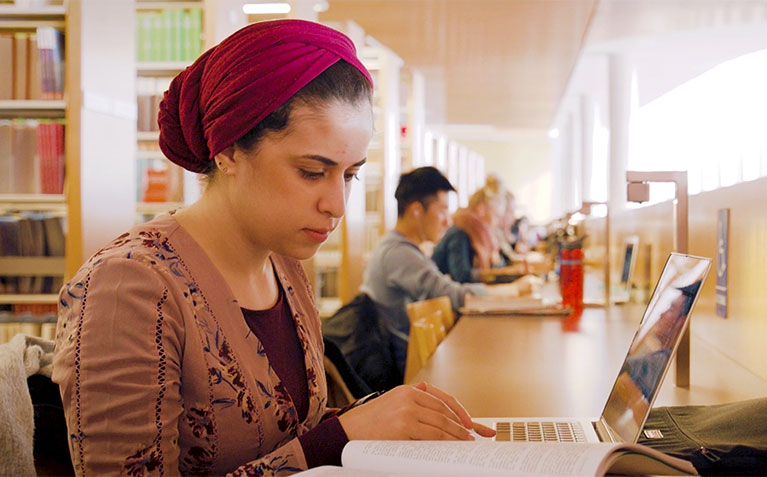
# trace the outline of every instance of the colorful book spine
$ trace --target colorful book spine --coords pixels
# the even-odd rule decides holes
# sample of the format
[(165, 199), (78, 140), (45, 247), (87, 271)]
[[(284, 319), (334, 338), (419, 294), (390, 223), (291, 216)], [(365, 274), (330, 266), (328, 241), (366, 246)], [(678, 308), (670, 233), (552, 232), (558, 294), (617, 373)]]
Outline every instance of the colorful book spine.
[(169, 8), (161, 11), (138, 12), (137, 17), (137, 60), (144, 62), (165, 62), (190, 61), (195, 59), (202, 53), (202, 9), (198, 8), (185, 9), (175, 8)]

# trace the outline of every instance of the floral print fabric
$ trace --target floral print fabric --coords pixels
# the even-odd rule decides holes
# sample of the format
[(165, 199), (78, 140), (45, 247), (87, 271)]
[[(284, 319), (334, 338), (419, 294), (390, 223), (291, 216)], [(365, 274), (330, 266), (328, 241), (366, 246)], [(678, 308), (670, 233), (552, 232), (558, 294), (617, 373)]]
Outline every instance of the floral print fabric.
[(323, 352), (319, 318), (300, 262), (283, 257), (271, 257), (275, 270), (286, 293), (304, 355), (309, 393), (309, 413), (300, 423), (291, 398), (271, 366), (260, 342), (249, 330), (238, 305), (224, 281), (200, 247), (170, 215), (133, 228), (92, 256), (60, 293), (59, 318), (53, 378), (61, 387), (74, 465), (77, 475), (125, 474), (134, 476), (180, 474), (286, 475), (307, 468), (297, 436), (318, 424), (326, 414), (326, 381), (321, 367)]

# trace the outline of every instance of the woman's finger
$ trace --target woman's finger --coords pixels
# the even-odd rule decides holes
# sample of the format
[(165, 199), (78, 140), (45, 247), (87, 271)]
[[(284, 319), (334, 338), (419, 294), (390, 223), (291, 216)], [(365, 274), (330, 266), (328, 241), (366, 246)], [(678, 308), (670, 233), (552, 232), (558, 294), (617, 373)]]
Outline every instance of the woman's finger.
[(464, 427), (471, 430), (473, 424), (470, 416), (464, 407), (453, 396), (430, 384), (425, 382), (421, 382), (416, 385), (416, 388), (420, 389), (440, 399), (444, 403), (457, 415)]
[(416, 386), (414, 401), (419, 407), (428, 409), (441, 414), (447, 417), (458, 425), (464, 425), (463, 419), (441, 398), (429, 392), (424, 388)]
[(473, 421), (473, 428), (475, 432), (484, 437), (491, 437), (495, 436), (496, 432), (493, 428), (484, 425)]
[(459, 423), (455, 422), (447, 417), (443, 414), (430, 410), (425, 410), (418, 414), (417, 418), (418, 424), (413, 430), (413, 438), (423, 440), (474, 440), (469, 431)]

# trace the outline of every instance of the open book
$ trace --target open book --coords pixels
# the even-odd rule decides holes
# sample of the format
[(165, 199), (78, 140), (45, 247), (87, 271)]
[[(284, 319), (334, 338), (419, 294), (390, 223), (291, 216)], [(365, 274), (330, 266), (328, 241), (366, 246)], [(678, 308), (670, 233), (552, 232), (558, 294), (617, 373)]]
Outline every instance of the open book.
[(550, 315), (569, 314), (571, 310), (557, 303), (550, 303), (538, 296), (515, 297), (499, 296), (490, 296), (478, 297), (470, 294), (466, 294), (464, 306), (458, 311), (462, 314), (479, 315), (506, 315), (510, 314), (521, 315)]
[(485, 476), (497, 475), (573, 476), (616, 474), (625, 475), (697, 475), (695, 469), (689, 462), (668, 456), (658, 451), (639, 444), (581, 443), (512, 443), (483, 440), (474, 442), (460, 441), (350, 441), (344, 448), (342, 456), (343, 467), (323, 466), (301, 473), (308, 476), (355, 476), (359, 477), (410, 476)]

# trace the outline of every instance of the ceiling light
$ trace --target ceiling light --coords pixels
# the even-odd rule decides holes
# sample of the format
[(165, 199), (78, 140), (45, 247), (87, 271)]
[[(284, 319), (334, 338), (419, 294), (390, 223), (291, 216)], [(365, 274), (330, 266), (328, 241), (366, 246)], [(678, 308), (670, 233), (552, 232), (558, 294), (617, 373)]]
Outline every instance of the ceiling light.
[(559, 137), (560, 133), (559, 129), (555, 128), (553, 128), (548, 131), (548, 137), (552, 139), (555, 139)]
[(313, 6), (313, 10), (318, 13), (324, 12), (328, 10), (329, 6), (327, 1), (325, 0), (319, 0), (315, 2)]
[(285, 2), (279, 2), (275, 3), (248, 3), (243, 5), (243, 12), (246, 14), (285, 14), (290, 12), (291, 8), (290, 4)]

